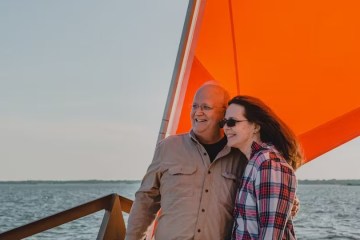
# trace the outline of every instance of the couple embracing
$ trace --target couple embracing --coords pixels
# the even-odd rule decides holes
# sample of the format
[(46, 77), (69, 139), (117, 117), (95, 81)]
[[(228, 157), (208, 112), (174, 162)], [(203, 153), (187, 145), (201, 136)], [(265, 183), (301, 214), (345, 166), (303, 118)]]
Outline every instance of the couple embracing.
[(153, 159), (142, 181), (140, 188), (135, 195), (135, 200), (129, 216), (126, 240), (144, 239), (147, 228), (153, 222), (160, 207), (155, 234), (155, 240), (188, 239), (213, 240), (230, 239), (296, 239), (291, 216), (297, 209), (296, 193), (297, 183), (294, 172), (302, 160), (301, 152), (296, 138), (292, 131), (273, 113), (271, 109), (258, 99), (248, 96), (237, 96), (231, 99), (225, 89), (212, 81), (200, 87), (194, 97), (191, 113), (192, 128), (189, 133), (171, 136), (163, 140), (157, 145)]

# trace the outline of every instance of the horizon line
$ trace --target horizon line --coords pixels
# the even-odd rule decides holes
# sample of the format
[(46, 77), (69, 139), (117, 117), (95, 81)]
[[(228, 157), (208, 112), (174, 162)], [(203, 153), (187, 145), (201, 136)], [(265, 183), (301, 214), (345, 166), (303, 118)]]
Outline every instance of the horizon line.
[[(77, 182), (138, 182), (142, 180), (140, 179), (118, 179), (114, 180), (94, 179), (71, 180), (63, 180), (54, 179), (50, 180), (0, 180), (0, 183), (8, 183), (31, 182)], [(298, 181), (360, 181), (360, 178), (356, 179), (337, 179), (333, 178), (331, 179), (298, 179)]]

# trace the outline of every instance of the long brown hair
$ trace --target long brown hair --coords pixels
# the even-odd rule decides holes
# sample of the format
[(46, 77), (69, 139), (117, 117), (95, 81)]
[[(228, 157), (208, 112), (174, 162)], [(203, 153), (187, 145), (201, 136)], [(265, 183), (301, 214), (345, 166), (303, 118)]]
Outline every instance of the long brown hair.
[(303, 159), (303, 155), (302, 150), (296, 136), (290, 128), (264, 103), (260, 99), (250, 96), (239, 95), (230, 100), (228, 104), (235, 104), (243, 106), (245, 110), (245, 116), (249, 122), (257, 123), (260, 127), (260, 135), (261, 141), (273, 144), (276, 148), (283, 156), (286, 160), (293, 168), (294, 170), (301, 166)]

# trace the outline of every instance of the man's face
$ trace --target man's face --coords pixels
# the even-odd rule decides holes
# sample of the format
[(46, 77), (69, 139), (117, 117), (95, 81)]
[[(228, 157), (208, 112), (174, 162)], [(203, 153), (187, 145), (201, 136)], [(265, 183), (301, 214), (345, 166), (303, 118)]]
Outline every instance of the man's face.
[(219, 141), (222, 136), (222, 131), (219, 127), (219, 122), (224, 118), (225, 108), (224, 97), (224, 93), (219, 87), (211, 85), (207, 85), (199, 89), (196, 94), (193, 101), (191, 115), (192, 128), (195, 134), (199, 139), (203, 143), (213, 143)]

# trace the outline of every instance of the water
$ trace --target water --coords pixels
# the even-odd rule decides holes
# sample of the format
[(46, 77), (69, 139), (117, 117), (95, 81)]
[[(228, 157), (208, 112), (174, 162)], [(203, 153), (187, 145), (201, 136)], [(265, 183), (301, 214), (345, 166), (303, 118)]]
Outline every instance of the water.
[[(92, 182), (80, 183), (45, 183), (32, 184), (28, 183), (18, 184), (20, 183), (4, 183), (0, 184), (0, 232), (8, 230), (53, 214), (99, 198), (113, 193), (117, 193), (130, 199), (134, 199), (134, 194), (141, 182), (132, 182), (96, 183)], [(64, 240), (87, 239), (96, 239), (105, 211), (99, 211), (99, 212), (60, 226), (35, 235), (26, 239), (60, 239)], [(128, 215), (124, 214), (125, 221), (127, 222)]]
[[(97, 182), (75, 183), (45, 183), (36, 184), (24, 183), (4, 183), (0, 184), (0, 232), (2, 232), (49, 215), (101, 197), (113, 193), (117, 193), (131, 199), (134, 199), (134, 193), (139, 186), (140, 182), (119, 182), (101, 183)], [(357, 216), (360, 209), (360, 186), (328, 185), (300, 185), (298, 189), (298, 196), (301, 202), (301, 208), (299, 213), (295, 220), (295, 228), (298, 239), (360, 239), (360, 217)], [(33, 236), (27, 239), (96, 239), (97, 234), (101, 223), (104, 212), (102, 211), (97, 213), (47, 231)], [(125, 215), (125, 222), (128, 217)]]
[(299, 239), (360, 239), (360, 219), (359, 215), (360, 205), (360, 186), (332, 185), (303, 185), (299, 184), (298, 193), (301, 203), (300, 211), (294, 222), (296, 233)]

